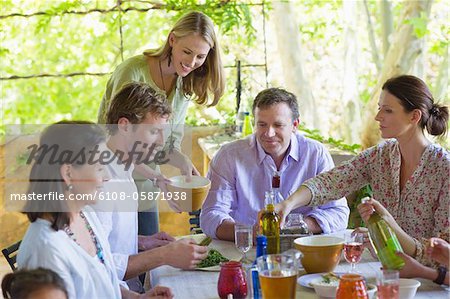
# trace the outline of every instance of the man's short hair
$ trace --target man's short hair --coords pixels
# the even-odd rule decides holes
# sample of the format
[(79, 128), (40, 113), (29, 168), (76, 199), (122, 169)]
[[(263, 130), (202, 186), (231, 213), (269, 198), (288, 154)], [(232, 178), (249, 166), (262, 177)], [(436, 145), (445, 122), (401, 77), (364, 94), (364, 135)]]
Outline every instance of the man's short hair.
[(122, 88), (113, 98), (110, 104), (106, 115), (107, 127), (110, 134), (115, 134), (118, 130), (117, 125), (120, 118), (126, 118), (133, 124), (137, 124), (141, 123), (149, 112), (160, 117), (168, 117), (172, 112), (171, 106), (164, 95), (159, 94), (151, 87), (148, 84), (139, 82), (133, 82), (125, 85)]
[(283, 89), (279, 88), (268, 88), (258, 93), (253, 103), (252, 110), (253, 114), (255, 114), (255, 109), (258, 108), (262, 109), (267, 108), (276, 104), (283, 103), (287, 104), (290, 109), (292, 113), (292, 119), (293, 121), (299, 118), (299, 112), (297, 99), (295, 95)]

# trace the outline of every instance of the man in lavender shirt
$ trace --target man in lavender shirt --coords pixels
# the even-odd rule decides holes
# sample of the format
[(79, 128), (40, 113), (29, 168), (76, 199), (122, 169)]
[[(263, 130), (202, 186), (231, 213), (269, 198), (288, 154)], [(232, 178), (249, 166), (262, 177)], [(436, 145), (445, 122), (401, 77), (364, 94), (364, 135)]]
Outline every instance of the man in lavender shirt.
[[(304, 181), (334, 167), (331, 156), (325, 147), (318, 142), (305, 137), (298, 132), (297, 128), (299, 121), (298, 103), (296, 97), (291, 93), (279, 88), (271, 88), (261, 91), (255, 98), (252, 110), (255, 121), (255, 133), (247, 137), (225, 145), (217, 152), (210, 164), (208, 176), (211, 181), (211, 189), (202, 207), (200, 218), (201, 229), (208, 235), (215, 238), (227, 240), (234, 240), (234, 223), (254, 225), (257, 223), (258, 212), (264, 208), (265, 191), (271, 190), (272, 176), (276, 170), (281, 176), (280, 193), (284, 199), (297, 190)], [(292, 212), (302, 213), (310, 231), (314, 233), (328, 233), (347, 228), (349, 212), (346, 199), (342, 198), (322, 206), (314, 207), (302, 207)]]

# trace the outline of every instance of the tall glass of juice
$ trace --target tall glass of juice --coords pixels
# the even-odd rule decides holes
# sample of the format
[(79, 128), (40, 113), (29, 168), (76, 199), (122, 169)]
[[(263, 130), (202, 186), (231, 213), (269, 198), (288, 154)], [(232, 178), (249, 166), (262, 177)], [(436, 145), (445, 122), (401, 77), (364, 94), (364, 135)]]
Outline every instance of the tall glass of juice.
[(270, 255), (264, 255), (257, 258), (257, 264), (262, 294), (262, 298), (270, 298), (291, 299), (295, 298), (296, 290), (296, 284), (299, 262), (294, 255), (272, 254)]

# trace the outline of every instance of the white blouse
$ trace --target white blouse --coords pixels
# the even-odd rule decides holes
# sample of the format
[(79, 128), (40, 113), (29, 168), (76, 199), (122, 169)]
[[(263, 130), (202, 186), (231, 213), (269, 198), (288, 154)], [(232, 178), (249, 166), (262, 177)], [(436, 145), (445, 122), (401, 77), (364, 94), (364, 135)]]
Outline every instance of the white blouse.
[(97, 256), (91, 256), (82, 248), (76, 243), (62, 230), (56, 231), (52, 229), (49, 221), (42, 219), (38, 219), (30, 225), (22, 241), (17, 258), (19, 268), (33, 269), (40, 267), (47, 268), (52, 270), (59, 274), (64, 281), (69, 295), (69, 299), (81, 299), (104, 298), (106, 299), (121, 298), (121, 294), (118, 280), (109, 246), (101, 225), (95, 213), (90, 207), (84, 207), (83, 212), (102, 246), (105, 263), (103, 265)]

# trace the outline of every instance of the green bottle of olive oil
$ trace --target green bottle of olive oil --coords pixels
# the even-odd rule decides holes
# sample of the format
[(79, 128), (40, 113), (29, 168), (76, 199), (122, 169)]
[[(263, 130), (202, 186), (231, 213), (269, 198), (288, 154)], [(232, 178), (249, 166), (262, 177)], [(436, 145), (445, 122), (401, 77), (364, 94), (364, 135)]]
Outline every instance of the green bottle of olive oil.
[(267, 236), (267, 254), (275, 254), (280, 253), (280, 219), (279, 214), (275, 212), (274, 207), (274, 195), (273, 191), (265, 192), (265, 199), (266, 205), (265, 210), (261, 216), (260, 221), (261, 234)]

